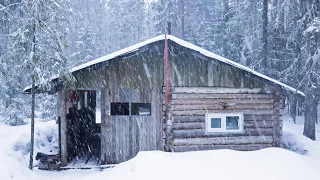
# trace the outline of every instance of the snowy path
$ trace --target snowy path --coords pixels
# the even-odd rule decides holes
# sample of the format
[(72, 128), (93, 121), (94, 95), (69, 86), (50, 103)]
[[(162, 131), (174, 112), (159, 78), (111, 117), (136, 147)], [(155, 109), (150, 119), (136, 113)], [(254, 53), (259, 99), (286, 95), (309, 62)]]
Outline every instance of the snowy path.
[[(227, 150), (208, 151), (181, 153), (166, 153), (157, 151), (139, 153), (136, 158), (127, 162), (123, 163), (112, 169), (108, 169), (103, 171), (95, 170), (72, 170), (57, 172), (52, 172), (37, 170), (32, 171), (27, 170), (29, 142), (29, 126), (12, 127), (4, 125), (0, 125), (0, 141), (1, 145), (0, 152), (0, 180), (19, 179), (30, 179), (34, 180), (47, 179), (57, 179), (61, 180), (68, 179), (86, 180), (99, 179), (120, 180), (133, 179), (131, 180), (168, 179), (176, 179), (193, 180), (197, 179), (242, 180), (268, 180), (272, 179), (287, 180), (299, 180), (303, 179), (314, 180), (319, 180), (320, 174), (320, 141), (314, 142), (300, 135), (302, 131), (301, 125), (294, 125), (289, 122), (285, 122), (285, 143), (298, 152), (306, 150), (307, 155), (302, 155), (289, 151), (277, 148), (271, 148), (258, 151), (246, 152), (242, 152)], [(45, 152), (56, 151), (57, 138), (56, 133), (56, 125), (54, 121), (37, 123), (36, 128), (36, 151), (40, 150)]]

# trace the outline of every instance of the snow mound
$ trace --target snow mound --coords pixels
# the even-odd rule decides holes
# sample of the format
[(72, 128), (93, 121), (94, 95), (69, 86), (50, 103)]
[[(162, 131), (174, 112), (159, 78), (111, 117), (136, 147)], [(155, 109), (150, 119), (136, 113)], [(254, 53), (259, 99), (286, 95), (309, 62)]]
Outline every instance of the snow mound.
[[(320, 141), (319, 143), (320, 136), (320, 132), (316, 132), (317, 140), (318, 141), (313, 141), (307, 137), (303, 136), (303, 131), (304, 117), (298, 116), (296, 120), (296, 125), (292, 122), (288, 121), (284, 121), (283, 134), (282, 144), (285, 149), (304, 155), (319, 159), (319, 163), (320, 165)], [(320, 166), (319, 165), (319, 170), (320, 170)]]
[[(314, 180), (319, 180), (320, 174), (320, 143), (312, 141), (295, 132), (285, 128), (283, 143), (290, 151), (278, 148), (270, 148), (257, 151), (244, 152), (228, 150), (219, 150), (177, 153), (169, 153), (157, 151), (140, 152), (136, 157), (129, 161), (119, 164), (114, 168), (101, 171), (95, 169), (89, 170), (71, 170), (56, 172), (43, 171), (39, 170), (30, 171), (27, 166), (29, 157), (30, 146), (29, 142), (30, 136), (30, 125), (14, 127), (5, 125), (0, 125), (0, 142), (2, 147), (0, 149), (0, 180), (7, 180), (12, 179), (19, 180), (30, 179), (34, 180), (49, 179), (70, 180), (68, 179), (87, 180), (98, 179), (121, 180), (176, 180), (181, 179), (186, 180), (207, 179), (230, 180), (234, 179), (239, 180), (299, 180), (303, 179)], [(47, 122), (36, 122), (35, 145), (35, 153), (39, 151), (49, 153), (56, 153), (58, 144), (57, 127), (54, 120)]]
[(141, 152), (133, 159), (127, 162), (123, 163), (112, 169), (109, 175), (111, 179), (133, 179), (137, 180), (162, 179), (182, 179), (186, 180), (205, 179), (210, 179), (229, 180), (233, 179), (248, 180), (268, 180), (272, 179), (287, 180), (299, 180), (303, 179), (314, 180), (318, 179), (316, 172), (305, 162), (303, 156), (280, 148), (269, 148), (257, 151), (245, 152), (226, 150), (219, 150), (195, 152), (177, 153), (168, 153), (156, 151), (152, 152)]
[[(0, 155), (8, 156), (13, 159), (20, 162), (23, 166), (28, 167), (30, 150), (31, 147), (30, 142), (30, 125), (14, 126), (0, 125), (0, 136), (3, 137), (0, 141), (3, 146), (2, 150), (0, 150)], [(54, 121), (44, 122), (36, 121), (35, 126), (35, 141), (34, 158), (36, 153), (40, 151), (46, 153), (58, 153), (58, 143), (57, 126)], [(34, 159), (34, 164), (35, 166), (39, 163)]]
[(284, 148), (291, 151), (304, 155), (308, 154), (314, 151), (314, 145), (313, 145), (315, 142), (306, 137), (303, 136), (295, 133), (295, 132), (289, 129), (284, 127), (284, 130), (282, 143)]

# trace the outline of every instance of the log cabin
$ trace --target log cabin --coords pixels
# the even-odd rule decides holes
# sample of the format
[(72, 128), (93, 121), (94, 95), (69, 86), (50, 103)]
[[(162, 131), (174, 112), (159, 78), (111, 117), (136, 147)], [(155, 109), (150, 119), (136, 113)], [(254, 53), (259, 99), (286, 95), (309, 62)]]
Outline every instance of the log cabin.
[[(59, 130), (59, 136), (60, 158), (63, 165), (68, 165), (76, 159), (84, 157), (98, 160), (97, 164), (117, 164), (131, 159), (140, 151), (158, 150), (172, 152), (178, 152), (223, 149), (246, 151), (257, 150), (270, 147), (280, 147), (283, 123), (281, 119), (284, 95), (288, 91), (304, 96), (300, 91), (237, 63), (208, 51), (171, 35), (161, 35), (145, 41), (108, 55), (70, 69), (70, 71), (77, 81), (71, 85), (57, 77), (51, 79), (52, 87), (48, 92), (58, 94), (57, 111)], [(30, 94), (31, 88), (27, 87), (24, 91)]]

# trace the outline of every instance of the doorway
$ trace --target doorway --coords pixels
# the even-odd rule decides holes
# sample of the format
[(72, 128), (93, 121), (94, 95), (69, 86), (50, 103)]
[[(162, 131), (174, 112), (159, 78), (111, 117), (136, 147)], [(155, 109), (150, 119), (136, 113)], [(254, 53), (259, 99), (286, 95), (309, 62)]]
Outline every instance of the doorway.
[(100, 163), (101, 139), (100, 141), (101, 128), (100, 124), (96, 123), (97, 101), (97, 94), (95, 90), (79, 90), (75, 91), (71, 91), (68, 102), (67, 109), (67, 153), (69, 165), (96, 165)]

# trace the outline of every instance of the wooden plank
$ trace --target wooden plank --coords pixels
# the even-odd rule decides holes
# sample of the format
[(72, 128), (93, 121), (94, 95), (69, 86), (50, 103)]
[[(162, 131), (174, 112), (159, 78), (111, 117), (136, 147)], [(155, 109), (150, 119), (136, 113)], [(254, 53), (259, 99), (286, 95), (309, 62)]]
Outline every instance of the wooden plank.
[(171, 102), (172, 105), (194, 105), (199, 104), (204, 105), (213, 104), (217, 104), (223, 102), (229, 104), (273, 104), (273, 99), (268, 98), (264, 99), (227, 99), (219, 98), (221, 99), (215, 98), (208, 98), (206, 99), (173, 99)]
[(76, 166), (72, 166), (60, 167), (60, 170), (77, 169), (101, 169), (99, 170), (113, 168), (118, 164), (107, 164), (105, 165), (90, 165)]
[(273, 139), (274, 137), (273, 146), (276, 147), (280, 147), (281, 145), (282, 129), (282, 125), (283, 123), (280, 118), (280, 94), (276, 92), (275, 92), (273, 97), (274, 99), (274, 106), (273, 110), (274, 114), (274, 121), (273, 132), (274, 130)]
[(106, 104), (107, 104), (106, 100), (106, 96), (107, 90), (106, 88), (102, 88), (101, 91), (101, 126), (101, 130), (100, 140), (101, 144), (100, 155), (101, 164), (107, 164), (107, 157), (108, 157), (110, 157), (110, 154), (107, 156), (107, 153), (109, 146), (106, 145), (107, 139), (106, 140), (107, 129), (105, 123), (106, 125), (106, 120), (107, 116), (106, 111)]
[(232, 88), (214, 87), (175, 87), (170, 89), (173, 89), (171, 90), (172, 94), (213, 94), (254, 94), (263, 93), (263, 90), (260, 88), (251, 88), (253, 89), (247, 88)]
[[(151, 90), (151, 119), (154, 124), (155, 132), (155, 145), (157, 150), (159, 150), (160, 146), (161, 133), (161, 129), (162, 123), (161, 123), (162, 109), (161, 111), (162, 104), (160, 103), (162, 99), (160, 98), (161, 92), (156, 88), (155, 88)], [(155, 86), (156, 86), (157, 81), (155, 80), (156, 76), (153, 76), (152, 85)]]
[(185, 122), (204, 122), (205, 120), (205, 116), (199, 115), (201, 116), (174, 116), (173, 118), (173, 122), (178, 122), (176, 123), (180, 122), (182, 123)]
[(153, 120), (151, 116), (135, 116), (131, 118), (133, 118), (137, 121), (138, 125), (139, 140), (136, 141), (139, 141), (139, 151), (145, 151), (156, 150), (157, 148), (157, 141), (156, 126), (155, 120)]
[(109, 89), (105, 88), (103, 88), (101, 92), (102, 102), (102, 113), (101, 132), (102, 136), (101, 137), (101, 160), (104, 162), (102, 163), (111, 164), (115, 163), (113, 158), (112, 157), (113, 145), (112, 140), (113, 136), (112, 129), (112, 120), (110, 114), (110, 100)]
[(116, 147), (115, 145), (116, 151), (115, 149), (116, 155), (116, 159), (117, 163), (120, 163), (128, 160), (130, 156), (129, 150), (130, 152), (129, 143), (129, 120), (130, 122), (129, 116), (115, 116), (115, 122), (116, 128), (115, 137), (115, 141)]
[(243, 144), (271, 144), (273, 141), (273, 137), (271, 136), (240, 136), (238, 137), (223, 137), (225, 138), (218, 137), (198, 138), (177, 139), (174, 139), (174, 144), (175, 146), (188, 145), (223, 145), (223, 144), (227, 145), (231, 145), (236, 144), (234, 145)]
[(174, 123), (173, 126), (173, 130), (186, 129), (204, 129), (205, 127), (205, 123), (203, 122), (192, 122), (190, 123)]
[(199, 110), (181, 111), (173, 111), (171, 112), (173, 116), (199, 116), (204, 115), (207, 113), (231, 113), (240, 112), (245, 114), (258, 115), (273, 115), (273, 109), (269, 110), (263, 110), (255, 109), (257, 110), (249, 109), (245, 109), (229, 110), (215, 109), (211, 109), (209, 110)]
[(135, 131), (135, 127), (134, 125), (135, 121), (131, 118), (133, 117), (129, 117), (129, 138), (128, 136), (129, 140), (129, 157), (130, 159), (134, 157), (136, 152), (135, 151), (136, 141), (134, 140), (136, 140), (134, 135)]
[(181, 152), (192, 151), (211, 150), (228, 149), (242, 151), (249, 151), (260, 150), (260, 149), (272, 147), (272, 144), (249, 144), (245, 145), (199, 145), (181, 146), (175, 146), (174, 148), (175, 152)]
[(121, 127), (119, 120), (119, 116), (114, 116), (114, 121), (115, 129), (114, 127), (115, 133), (114, 131), (115, 135), (114, 133), (115, 140), (114, 141), (115, 145), (114, 146), (115, 150), (114, 150), (116, 162), (115, 160), (116, 163), (121, 163), (121, 155), (122, 153), (120, 147), (121, 149), (122, 140), (121, 138), (122, 136), (119, 132), (122, 130)]
[(273, 121), (273, 115), (256, 114), (244, 114), (244, 120), (251, 121), (249, 120), (258, 121)]
[[(174, 130), (185, 129), (205, 129), (205, 123), (204, 121), (202, 122), (192, 122), (184, 123), (176, 122), (173, 124), (173, 128)], [(244, 128), (273, 128), (273, 121), (246, 121), (245, 119), (244, 124)]]
[(123, 136), (122, 134), (124, 141), (124, 149), (123, 147), (124, 154), (123, 159), (124, 157), (123, 161), (126, 161), (130, 159), (130, 135), (131, 137), (130, 130), (130, 119), (131, 121), (130, 117), (128, 117), (123, 120), (123, 124), (122, 124), (124, 131)]
[(129, 132), (129, 125), (130, 117), (126, 117), (128, 118), (123, 119), (121, 125), (123, 130), (122, 132), (123, 148), (123, 162), (128, 160), (129, 158), (130, 151), (129, 142), (130, 138), (128, 137), (130, 137)]
[(228, 110), (229, 109), (236, 110), (241, 109), (239, 110), (246, 109), (252, 110), (261, 109), (265, 109), (263, 110), (269, 109), (273, 109), (273, 104), (220, 104), (213, 104), (209, 105), (174, 105), (172, 108), (172, 110), (176, 111), (180, 111), (199, 110), (221, 110), (226, 109), (222, 106), (226, 105)]
[(140, 150), (140, 132), (138, 119), (137, 119), (133, 117), (131, 117), (131, 120), (135, 121), (134, 122), (134, 129), (133, 133), (135, 134), (132, 135), (135, 140), (135, 144), (133, 145), (135, 145), (134, 154), (135, 156)]
[(117, 136), (116, 138), (117, 127), (116, 122), (117, 124), (117, 116), (111, 116), (112, 128), (112, 147), (111, 145), (112, 151), (111, 156), (110, 158), (113, 163), (119, 163), (119, 161), (117, 157), (118, 155), (117, 156), (118, 151), (116, 146), (117, 144)]
[(214, 72), (214, 65), (212, 61), (210, 59), (208, 62), (208, 86), (212, 87), (214, 85), (213, 80), (214, 82), (214, 74), (213, 76)]
[[(161, 89), (156, 88), (152, 90), (152, 100), (151, 104), (152, 112), (151, 111), (152, 120), (155, 124), (156, 142), (157, 150), (163, 150), (164, 145), (163, 147), (162, 128), (163, 130), (162, 123), (162, 112), (164, 111), (161, 111), (162, 104), (160, 103), (162, 99), (161, 94), (162, 94), (160, 90)], [(155, 75), (154, 77), (156, 77)]]
[[(173, 122), (179, 123), (192, 122), (203, 122), (205, 121), (205, 117), (204, 115), (201, 115), (197, 116), (174, 116), (173, 118)], [(244, 120), (247, 121), (273, 121), (273, 116), (271, 115), (254, 115), (244, 114)]]
[(245, 120), (244, 123), (245, 128), (273, 128), (274, 124), (273, 121), (253, 121)]
[(220, 98), (227, 99), (272, 99), (272, 94), (226, 94), (228, 93), (223, 94), (209, 93), (207, 94), (172, 94), (172, 98), (175, 99), (209, 99), (207, 98), (214, 99), (222, 99)]
[(210, 137), (233, 137), (252, 136), (273, 136), (273, 132), (272, 128), (265, 129), (247, 128), (244, 133), (208, 133), (203, 129), (197, 129), (179, 130), (173, 130), (174, 138), (180, 139), (178, 138), (198, 138), (205, 137), (203, 138)]
[(67, 147), (67, 125), (66, 112), (66, 108), (67, 94), (65, 90), (61, 90), (63, 91), (59, 91), (58, 96), (59, 109), (59, 113), (61, 124), (61, 161), (64, 166), (66, 166), (68, 163), (67, 158), (68, 160)]

